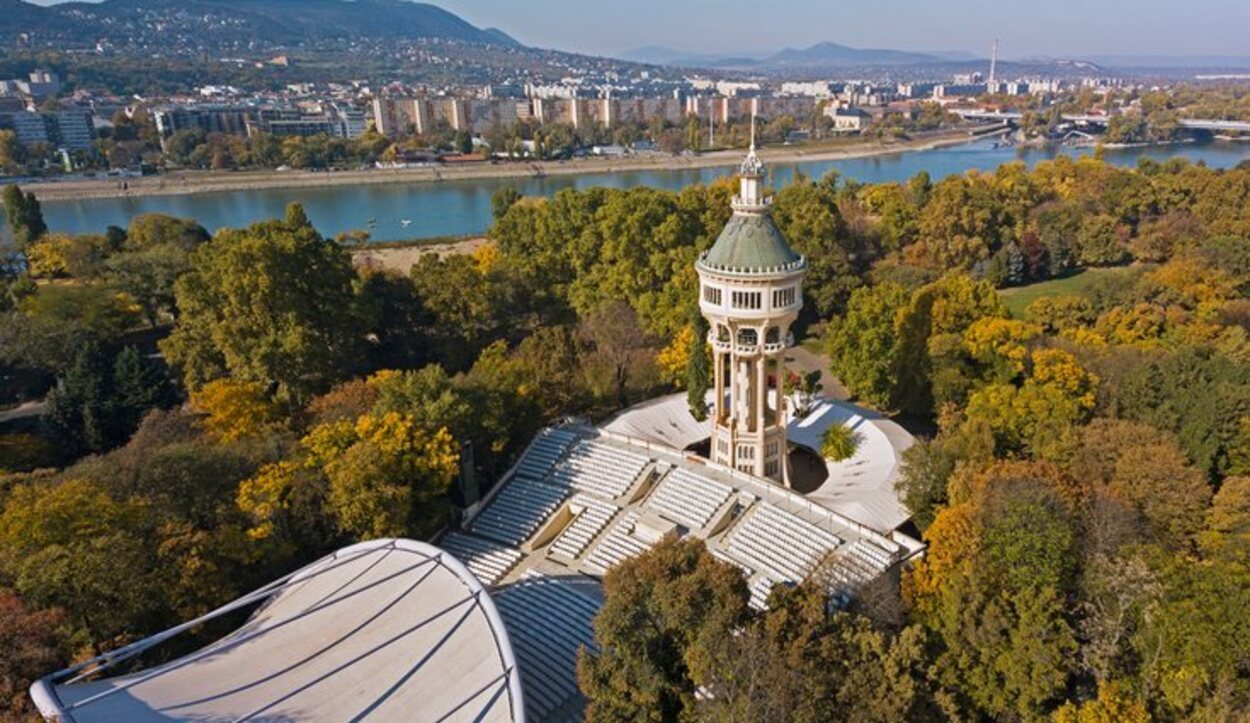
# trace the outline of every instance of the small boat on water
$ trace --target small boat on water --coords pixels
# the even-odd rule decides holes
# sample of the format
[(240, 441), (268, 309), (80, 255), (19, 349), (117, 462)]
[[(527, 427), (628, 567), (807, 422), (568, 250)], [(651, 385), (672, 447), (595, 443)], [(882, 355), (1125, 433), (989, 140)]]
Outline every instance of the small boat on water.
[(412, 221), (409, 219), (401, 219), (400, 222), (403, 227), (406, 228), (411, 225)]

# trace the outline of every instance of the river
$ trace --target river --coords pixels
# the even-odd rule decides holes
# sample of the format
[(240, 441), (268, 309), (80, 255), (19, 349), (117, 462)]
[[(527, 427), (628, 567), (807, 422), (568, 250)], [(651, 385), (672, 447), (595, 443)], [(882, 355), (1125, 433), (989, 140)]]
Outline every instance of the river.
[[(51, 201), (42, 204), (50, 230), (74, 233), (100, 232), (110, 225), (127, 226), (132, 216), (147, 212), (194, 218), (211, 231), (223, 227), (240, 227), (261, 219), (281, 216), (287, 202), (302, 202), (312, 223), (326, 236), (364, 227), (373, 218), (372, 238), (375, 242), (484, 233), (491, 223), (491, 195), (500, 188), (513, 187), (524, 195), (551, 195), (565, 188), (583, 189), (596, 186), (619, 188), (646, 186), (674, 190), (734, 173), (731, 167), (697, 169), (626, 171), (534, 178), (480, 179), (439, 183), (421, 182), (313, 188), (271, 189), (141, 197)], [(1087, 153), (1089, 149), (1048, 150), (995, 147), (992, 141), (982, 140), (956, 146), (851, 159), (780, 164), (771, 169), (773, 184), (782, 185), (792, 179), (796, 170), (817, 179), (833, 168), (845, 176), (867, 182), (901, 181), (925, 170), (935, 179), (973, 169), (991, 170), (1004, 163), (1020, 160), (1031, 166), (1062, 153)], [(1219, 168), (1231, 167), (1250, 157), (1250, 144), (1211, 142), (1207, 143), (1104, 150), (1104, 159), (1118, 165), (1134, 166), (1143, 155), (1160, 161), (1178, 155)], [(405, 228), (400, 219), (409, 219), (412, 223)]]

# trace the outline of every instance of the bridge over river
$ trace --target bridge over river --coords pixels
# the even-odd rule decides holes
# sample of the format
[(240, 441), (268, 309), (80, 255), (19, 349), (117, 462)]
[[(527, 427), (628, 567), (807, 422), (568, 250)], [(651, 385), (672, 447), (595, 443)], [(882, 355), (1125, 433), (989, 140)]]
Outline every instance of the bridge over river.
[[(1208, 119), (1179, 119), (1178, 123), (1181, 127), (1195, 130), (1237, 132), (1250, 132), (1250, 122)], [(1023, 117), (1023, 113), (979, 110), (952, 110), (952, 112), (966, 119), (1009, 122), (1017, 122)], [(1086, 125), (1095, 125), (1106, 126), (1113, 116), (1092, 114), (1064, 114), (1060, 117), (1065, 121)]]

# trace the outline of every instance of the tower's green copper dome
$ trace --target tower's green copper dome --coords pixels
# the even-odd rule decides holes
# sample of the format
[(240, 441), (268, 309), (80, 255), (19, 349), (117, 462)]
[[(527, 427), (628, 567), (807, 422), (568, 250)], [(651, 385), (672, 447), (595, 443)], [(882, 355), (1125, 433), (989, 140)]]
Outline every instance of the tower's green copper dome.
[(700, 260), (704, 266), (720, 270), (741, 272), (777, 270), (792, 267), (802, 261), (802, 257), (793, 250), (768, 214), (736, 214), (731, 217), (713, 246)]

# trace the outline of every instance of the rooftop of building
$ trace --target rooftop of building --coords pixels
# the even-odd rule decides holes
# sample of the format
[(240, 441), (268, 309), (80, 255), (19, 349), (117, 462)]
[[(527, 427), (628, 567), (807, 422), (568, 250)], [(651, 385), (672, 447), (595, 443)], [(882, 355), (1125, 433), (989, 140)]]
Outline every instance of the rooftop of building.
[(793, 250), (770, 216), (770, 214), (734, 214), (727, 223), (715, 243), (698, 261), (703, 267), (716, 271), (739, 273), (771, 272), (797, 270), (803, 266), (804, 258)]
[(133, 657), (204, 620), (187, 624), (44, 679), (32, 686), (32, 696), (45, 718), (86, 723), (102, 721), (235, 720), (251, 719), (288, 721), (411, 720), (413, 711), (422, 711), (422, 719), (465, 721), (524, 721), (520, 676), (502, 618), (478, 579), (455, 557), (431, 545), (409, 540), (378, 540), (345, 548), (219, 610), (208, 618), (261, 604), (241, 628), (197, 651), (155, 667), (112, 677), (90, 675), (128, 667)]
[[(169, 637), (165, 634), (39, 681), (31, 690), (43, 714), (75, 721), (269, 718), (293, 721), (339, 720), (366, 714), (379, 719), (410, 719), (413, 710), (432, 720), (579, 721), (584, 704), (575, 679), (578, 650), (595, 648), (592, 620), (602, 603), (601, 577), (614, 566), (654, 546), (667, 535), (705, 540), (711, 554), (743, 571), (754, 608), (765, 608), (771, 587), (817, 577), (843, 603), (860, 587), (921, 550), (921, 544), (893, 530), (899, 508), (889, 507), (898, 453), (889, 432), (848, 404), (817, 402), (805, 418), (790, 421), (790, 434), (797, 444), (810, 444), (832, 423), (850, 424), (863, 436), (859, 452), (820, 488), (807, 496), (682, 450), (708, 436), (706, 427), (691, 418), (681, 394), (629, 409), (601, 428), (574, 422), (541, 431), (501, 483), (467, 512), (461, 529), (444, 534), (435, 546), (404, 540), (384, 540), (348, 547), (243, 599), (238, 609), (262, 604), (244, 626), (199, 651), (148, 670), (104, 678), (110, 667)], [(203, 621), (192, 621), (173, 631), (190, 629)]]
[[(698, 266), (702, 269), (735, 274), (767, 274), (796, 271), (805, 267), (805, 259), (793, 250), (773, 220), (768, 210), (772, 200), (763, 195), (762, 179), (765, 168), (752, 141), (749, 151), (739, 169), (743, 192), (733, 203), (734, 212), (711, 248), (698, 258)], [(752, 115), (752, 140), (755, 132), (755, 119)]]

